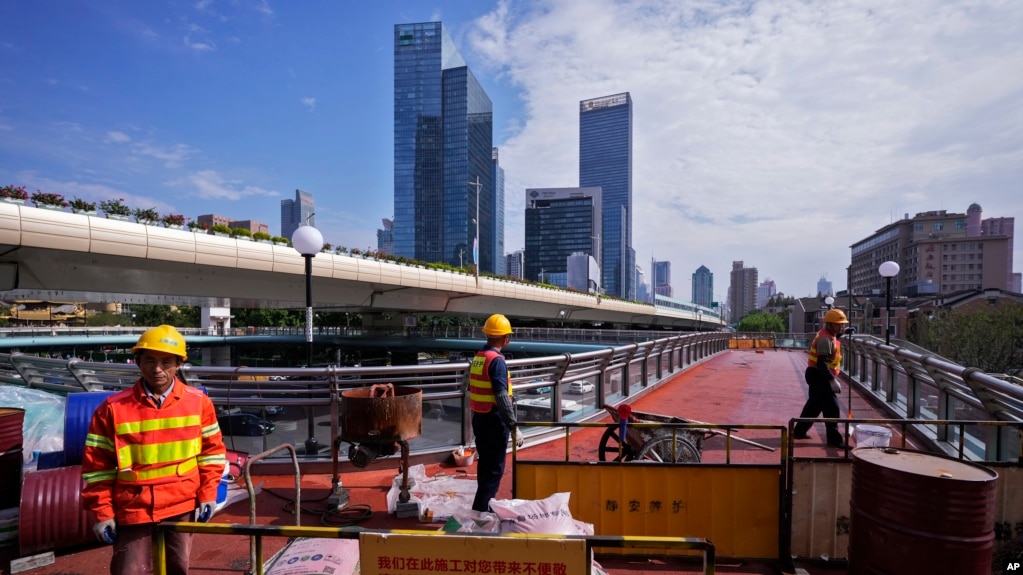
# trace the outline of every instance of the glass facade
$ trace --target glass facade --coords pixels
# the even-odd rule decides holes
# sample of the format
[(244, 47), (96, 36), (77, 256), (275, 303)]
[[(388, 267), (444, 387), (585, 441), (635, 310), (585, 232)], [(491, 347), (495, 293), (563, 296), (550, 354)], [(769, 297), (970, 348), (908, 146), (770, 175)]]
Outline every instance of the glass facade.
[(622, 297), (635, 298), (634, 276), (635, 260), (632, 244), (632, 103), (629, 92), (580, 102), (580, 150), (579, 185), (583, 187), (598, 186), (602, 188), (603, 218), (601, 266), (604, 289), (606, 293)]
[(692, 302), (700, 306), (707, 308), (711, 307), (713, 300), (713, 273), (705, 266), (701, 265), (692, 275)]
[(301, 190), (296, 190), (295, 196), (294, 200), (287, 199), (281, 201), (281, 236), (290, 240), (295, 231), (301, 225), (305, 223), (315, 227), (315, 220), (314, 216), (315, 206), (312, 194)]
[(394, 254), (430, 262), (444, 262), (454, 266), (471, 263), (478, 224), (480, 270), (493, 271), (495, 267), (495, 200), (492, 179), (492, 103), (458, 53), (440, 22), (395, 25), (394, 71)]
[(524, 279), (549, 282), (557, 274), (567, 274), (569, 256), (577, 252), (597, 256), (600, 248), (598, 232), (601, 228), (601, 189), (594, 188), (583, 188), (526, 189)]
[(493, 250), (495, 265), (494, 273), (501, 275), (508, 275), (504, 244), (505, 199), (504, 180), (504, 170), (499, 164), (498, 148), (494, 147), (492, 151), (492, 164), (493, 168), (492, 179), (495, 199), (493, 225), (495, 231), (494, 236), (494, 245)]

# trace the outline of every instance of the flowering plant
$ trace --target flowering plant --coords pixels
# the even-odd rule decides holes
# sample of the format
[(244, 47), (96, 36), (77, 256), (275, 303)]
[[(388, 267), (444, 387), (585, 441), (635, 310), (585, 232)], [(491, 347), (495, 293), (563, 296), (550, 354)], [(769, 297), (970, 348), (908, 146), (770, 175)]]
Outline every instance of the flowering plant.
[(70, 203), (71, 208), (76, 211), (90, 212), (96, 210), (96, 202), (89, 202), (85, 200), (75, 197)]
[(0, 197), (14, 199), (27, 200), (29, 196), (24, 187), (20, 186), (8, 185), (0, 187)]
[(99, 206), (107, 215), (128, 216), (131, 214), (131, 210), (123, 204), (123, 198), (115, 200), (104, 200), (99, 203)]
[(189, 219), (186, 225), (193, 231), (198, 230), (208, 230), (208, 225), (204, 223), (201, 223), (195, 220)]
[(178, 214), (166, 214), (161, 217), (160, 220), (165, 226), (183, 226), (185, 222), (185, 216)]
[(61, 207), (68, 207), (68, 203), (61, 194), (42, 192), (38, 190), (32, 194), (31, 199), (37, 205), (47, 205)]
[(135, 208), (132, 212), (138, 222), (155, 222), (159, 220), (159, 214), (155, 208)]

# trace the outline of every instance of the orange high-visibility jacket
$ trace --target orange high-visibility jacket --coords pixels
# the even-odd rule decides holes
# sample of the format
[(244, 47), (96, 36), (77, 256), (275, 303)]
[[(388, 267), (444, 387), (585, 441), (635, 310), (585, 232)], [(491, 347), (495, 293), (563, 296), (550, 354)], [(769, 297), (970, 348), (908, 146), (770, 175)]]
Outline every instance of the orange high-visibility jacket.
[(141, 378), (132, 388), (112, 395), (95, 410), (86, 440), (82, 463), (85, 486), (82, 493), (83, 506), (94, 512), (97, 522), (113, 518), (119, 523), (132, 524), (156, 522), (194, 510), (203, 502), (215, 501), (226, 460), (226, 450), (211, 400), (199, 390), (177, 381), (160, 409), (146, 394)]
[[(489, 413), (497, 403), (489, 374), (492, 361), (498, 357), (504, 357), (497, 351), (491, 348), (478, 352), (470, 364), (469, 384), (470, 402), (470, 409), (475, 412), (482, 413)], [(512, 395), (510, 372), (507, 377), (508, 396)]]
[(821, 329), (812, 342), (809, 351), (808, 366), (813, 368), (817, 366), (819, 352), (818, 347), (821, 339), (830, 340), (830, 346), (832, 350), (831, 357), (827, 364), (828, 368), (837, 376), (840, 372), (841, 360), (841, 342), (827, 330)]

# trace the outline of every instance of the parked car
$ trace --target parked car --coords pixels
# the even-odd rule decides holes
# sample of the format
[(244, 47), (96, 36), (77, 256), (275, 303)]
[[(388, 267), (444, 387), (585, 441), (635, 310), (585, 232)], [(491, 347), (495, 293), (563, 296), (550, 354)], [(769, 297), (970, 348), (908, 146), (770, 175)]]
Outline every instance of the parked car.
[(572, 382), (569, 386), (568, 391), (569, 393), (578, 394), (583, 394), (594, 390), (595, 388), (594, 384), (587, 382)]
[(256, 415), (248, 413), (233, 413), (218, 417), (218, 422), (222, 432), (225, 435), (258, 436), (267, 435), (275, 431), (275, 425), (272, 421), (261, 418)]

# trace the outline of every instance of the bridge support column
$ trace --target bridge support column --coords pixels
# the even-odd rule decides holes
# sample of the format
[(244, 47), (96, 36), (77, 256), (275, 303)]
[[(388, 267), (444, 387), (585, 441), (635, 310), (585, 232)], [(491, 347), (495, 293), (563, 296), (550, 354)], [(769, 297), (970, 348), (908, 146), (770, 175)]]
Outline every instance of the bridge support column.
[(204, 366), (231, 366), (231, 347), (222, 346), (220, 347), (204, 348), (202, 351), (202, 360)]

